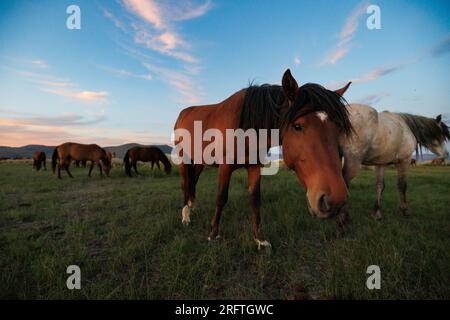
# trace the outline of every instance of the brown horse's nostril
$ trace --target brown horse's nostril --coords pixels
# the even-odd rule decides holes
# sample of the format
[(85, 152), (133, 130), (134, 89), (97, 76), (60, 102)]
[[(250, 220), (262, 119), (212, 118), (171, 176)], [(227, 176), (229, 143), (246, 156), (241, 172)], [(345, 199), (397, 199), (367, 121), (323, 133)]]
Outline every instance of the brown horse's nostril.
[(319, 208), (321, 212), (327, 212), (331, 209), (330, 208), (327, 197), (324, 193), (319, 199), (318, 204), (318, 208)]

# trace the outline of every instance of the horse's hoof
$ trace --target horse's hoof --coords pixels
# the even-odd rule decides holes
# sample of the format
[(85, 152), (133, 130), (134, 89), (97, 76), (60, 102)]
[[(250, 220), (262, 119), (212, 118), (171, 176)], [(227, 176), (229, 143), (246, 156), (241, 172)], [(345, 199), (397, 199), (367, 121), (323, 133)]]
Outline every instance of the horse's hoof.
[(183, 225), (188, 226), (190, 222), (190, 210), (188, 206), (184, 206), (182, 210), (182, 221)]
[(408, 209), (400, 209), (402, 216), (406, 218), (410, 217), (410, 212), (409, 214)]
[(214, 237), (209, 236), (208, 238), (208, 242), (211, 243), (218, 242), (216, 241), (220, 240), (220, 235), (218, 235)]
[(270, 251), (272, 247), (270, 243), (266, 240), (260, 240), (256, 238), (255, 237), (255, 241), (257, 244), (258, 251), (261, 251), (263, 249), (268, 249)]
[(377, 220), (381, 220), (382, 218), (381, 212), (378, 210), (374, 212), (373, 215), (374, 219)]

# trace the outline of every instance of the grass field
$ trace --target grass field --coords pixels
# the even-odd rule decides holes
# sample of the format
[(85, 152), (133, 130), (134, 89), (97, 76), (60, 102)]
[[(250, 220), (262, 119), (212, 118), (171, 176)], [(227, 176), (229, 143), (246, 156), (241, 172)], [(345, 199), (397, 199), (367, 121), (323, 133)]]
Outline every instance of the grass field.
[[(408, 201), (412, 217), (403, 219), (398, 210), (398, 196), (394, 170), (387, 170), (387, 185), (382, 203), (383, 220), (375, 221), (371, 216), (374, 194), (374, 176), (371, 170), (362, 170), (351, 186), (350, 209), (351, 219), (348, 232), (341, 237), (334, 221), (325, 221), (312, 217), (307, 213), (304, 194), (293, 173), (283, 169), (278, 175), (262, 178), (262, 228), (273, 247), (271, 252), (258, 252), (252, 237), (250, 221), (251, 217), (247, 199), (245, 170), (235, 172), (231, 185), (229, 201), (222, 216), (219, 242), (208, 243), (209, 223), (214, 210), (217, 169), (206, 169), (199, 181), (197, 203), (190, 227), (181, 225), (181, 194), (177, 169), (168, 177), (147, 167), (141, 169), (143, 176), (131, 179), (124, 176), (122, 168), (114, 168), (109, 178), (100, 178), (97, 169), (89, 180), (86, 169), (72, 169), (75, 179), (70, 180), (64, 172), (61, 182), (48, 171), (32, 172), (30, 163), (0, 163), (0, 298), (65, 299), (204, 299), (219, 298), (292, 299), (296, 298), (377, 299), (424, 299), (450, 298), (450, 167), (419, 167), (411, 169), (408, 181)], [(68, 290), (66, 286), (66, 267), (72, 264), (80, 265), (82, 275), (82, 290)], [(366, 267), (374, 264), (381, 267), (381, 290), (367, 290), (366, 285)]]

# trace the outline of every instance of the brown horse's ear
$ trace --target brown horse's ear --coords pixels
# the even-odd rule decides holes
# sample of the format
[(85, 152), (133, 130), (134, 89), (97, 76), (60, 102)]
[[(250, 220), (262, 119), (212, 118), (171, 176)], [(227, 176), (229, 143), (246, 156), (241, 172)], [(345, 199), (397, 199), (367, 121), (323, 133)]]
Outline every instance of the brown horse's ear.
[(438, 115), (436, 118), (436, 121), (439, 125), (441, 123), (442, 119), (442, 115)]
[(284, 74), (282, 80), (282, 84), (283, 90), (286, 96), (290, 102), (294, 102), (296, 94), (298, 90), (298, 85), (296, 81), (292, 75), (289, 69), (287, 69)]
[(348, 89), (352, 82), (351, 81), (347, 83), (348, 84), (343, 87), (339, 89), (335, 90), (335, 93), (340, 94), (338, 95), (343, 96), (347, 89)]

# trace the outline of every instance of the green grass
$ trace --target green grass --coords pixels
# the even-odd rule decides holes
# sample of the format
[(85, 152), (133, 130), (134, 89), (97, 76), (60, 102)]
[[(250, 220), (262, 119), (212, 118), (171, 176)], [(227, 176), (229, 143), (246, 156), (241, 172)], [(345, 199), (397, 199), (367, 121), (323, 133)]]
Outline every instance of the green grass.
[[(181, 225), (182, 197), (177, 169), (169, 176), (142, 166), (143, 176), (131, 179), (124, 176), (122, 168), (114, 168), (109, 178), (100, 178), (96, 169), (92, 178), (87, 178), (87, 169), (72, 169), (75, 179), (70, 180), (64, 172), (61, 182), (48, 171), (32, 172), (28, 163), (0, 163), (0, 298), (59, 299), (197, 299), (224, 298), (289, 299), (301, 297), (317, 298), (362, 299), (425, 299), (450, 298), (450, 167), (417, 167), (410, 171), (408, 182), (408, 202), (412, 216), (404, 219), (399, 212), (395, 170), (387, 169), (387, 184), (382, 203), (383, 220), (375, 221), (371, 216), (374, 194), (374, 176), (371, 170), (362, 170), (351, 186), (350, 209), (351, 219), (348, 232), (341, 237), (334, 221), (324, 221), (310, 216), (305, 207), (305, 196), (293, 173), (283, 169), (277, 176), (262, 177), (262, 225), (264, 233), (273, 246), (271, 252), (258, 252), (251, 233), (251, 215), (247, 200), (245, 171), (235, 171), (231, 184), (229, 201), (223, 213), (219, 241), (208, 244), (209, 223), (214, 211), (217, 169), (206, 169), (199, 182), (196, 208), (189, 228)], [(82, 290), (66, 289), (66, 267), (72, 264), (79, 265), (82, 273)], [(367, 277), (366, 267), (373, 264), (381, 266), (382, 290), (368, 290), (365, 285)]]

